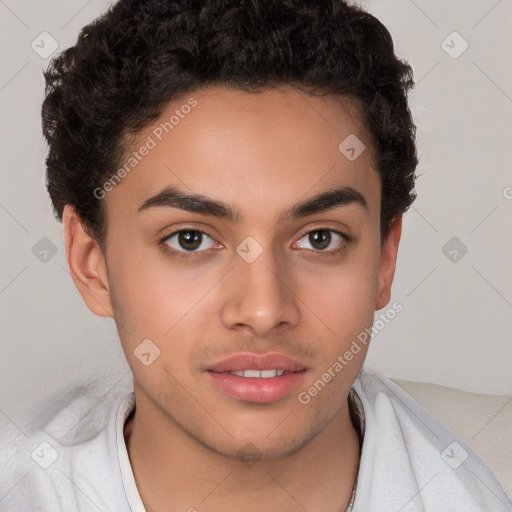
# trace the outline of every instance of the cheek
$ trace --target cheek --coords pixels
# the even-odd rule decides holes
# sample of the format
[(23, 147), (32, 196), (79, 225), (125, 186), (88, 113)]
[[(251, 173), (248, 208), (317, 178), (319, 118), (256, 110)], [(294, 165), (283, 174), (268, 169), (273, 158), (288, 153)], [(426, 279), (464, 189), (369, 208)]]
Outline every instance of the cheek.
[(306, 304), (332, 332), (333, 331), (338, 339), (347, 339), (347, 337), (356, 336), (362, 330), (372, 324), (375, 308), (378, 286), (378, 257), (374, 252), (365, 250), (352, 253), (348, 258), (338, 265), (319, 267), (313, 272), (304, 272), (300, 280), (301, 284), (300, 295)]
[(114, 310), (116, 318), (121, 323), (122, 341), (129, 348), (146, 338), (153, 340), (158, 346), (167, 347), (185, 327), (189, 330), (198, 320), (198, 313), (207, 301), (202, 300), (219, 280), (219, 276), (208, 268), (171, 258), (159, 250), (138, 249), (132, 245), (130, 251), (122, 251), (119, 243), (111, 254), (112, 268), (109, 274), (114, 302)]
[(134, 243), (127, 249), (127, 244), (119, 243), (113, 245), (110, 256), (109, 275), (114, 303), (114, 311), (116, 318), (135, 341), (140, 338), (160, 338), (172, 325), (172, 304), (180, 304), (180, 300), (176, 296), (176, 290), (173, 286), (172, 274), (166, 268), (164, 259), (155, 251), (139, 250)]
[(207, 290), (203, 290), (201, 282), (209, 283), (208, 276), (203, 279), (193, 278), (184, 270), (186, 266), (172, 263), (162, 254), (152, 254), (148, 251), (139, 252), (134, 249), (122, 256), (120, 249), (115, 256), (117, 263), (111, 273), (111, 293), (114, 299), (114, 314), (122, 347), (129, 365), (139, 384), (147, 390), (158, 388), (161, 384), (165, 390), (174, 379), (185, 381), (185, 366), (183, 362), (189, 358), (190, 346), (187, 342), (194, 329), (193, 324), (197, 316), (196, 310), (200, 304), (200, 300)]

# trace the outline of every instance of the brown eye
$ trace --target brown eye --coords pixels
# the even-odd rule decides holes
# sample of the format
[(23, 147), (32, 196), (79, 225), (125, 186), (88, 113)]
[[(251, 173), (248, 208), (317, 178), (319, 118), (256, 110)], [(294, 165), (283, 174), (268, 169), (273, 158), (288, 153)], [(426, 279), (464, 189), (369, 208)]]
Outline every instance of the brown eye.
[[(177, 231), (165, 238), (164, 243), (176, 251), (181, 252), (202, 252), (210, 247), (204, 247), (205, 239), (208, 246), (208, 239), (212, 242), (214, 241), (210, 236), (203, 232), (198, 230), (188, 229)], [(201, 251), (197, 250), (202, 247)]]
[[(303, 236), (299, 241), (299, 248), (308, 249), (321, 252), (332, 253), (342, 249), (346, 245), (348, 238), (343, 234), (331, 229), (317, 229), (304, 234)], [(304, 238), (307, 242), (303, 242)], [(307, 246), (308, 243), (310, 247)]]
[(196, 231), (181, 231), (178, 235), (177, 241), (179, 245), (183, 248), (187, 250), (193, 251), (197, 249), (201, 244), (202, 238), (202, 234)]
[(327, 230), (318, 230), (309, 233), (309, 242), (313, 245), (315, 249), (319, 250), (323, 250), (327, 248), (331, 241), (331, 233)]

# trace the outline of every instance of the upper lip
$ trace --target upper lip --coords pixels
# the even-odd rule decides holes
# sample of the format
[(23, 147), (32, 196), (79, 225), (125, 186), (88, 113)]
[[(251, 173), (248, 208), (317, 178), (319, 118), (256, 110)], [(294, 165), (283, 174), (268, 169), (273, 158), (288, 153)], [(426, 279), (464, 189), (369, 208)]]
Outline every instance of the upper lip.
[(226, 358), (207, 368), (207, 370), (218, 373), (236, 371), (240, 371), (248, 369), (257, 370), (262, 370), (273, 369), (285, 371), (301, 371), (307, 369), (304, 365), (293, 359), (282, 354), (276, 353), (257, 354), (253, 353), (241, 353)]

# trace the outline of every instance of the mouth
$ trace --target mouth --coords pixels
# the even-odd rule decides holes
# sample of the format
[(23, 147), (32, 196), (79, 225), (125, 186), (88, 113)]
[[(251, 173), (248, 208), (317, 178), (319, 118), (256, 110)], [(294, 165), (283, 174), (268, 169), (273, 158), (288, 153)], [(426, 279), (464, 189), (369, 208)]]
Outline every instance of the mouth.
[(205, 372), (210, 382), (222, 393), (238, 400), (249, 402), (264, 403), (276, 402), (286, 397), (302, 383), (308, 370), (306, 366), (284, 355), (275, 353), (259, 354), (244, 353), (229, 357), (209, 367)]
[(289, 374), (293, 372), (275, 369), (257, 370), (259, 369), (246, 369), (244, 370), (233, 371), (227, 372), (216, 372), (216, 373), (236, 375), (237, 376), (247, 378), (265, 378), (263, 379), (278, 377)]

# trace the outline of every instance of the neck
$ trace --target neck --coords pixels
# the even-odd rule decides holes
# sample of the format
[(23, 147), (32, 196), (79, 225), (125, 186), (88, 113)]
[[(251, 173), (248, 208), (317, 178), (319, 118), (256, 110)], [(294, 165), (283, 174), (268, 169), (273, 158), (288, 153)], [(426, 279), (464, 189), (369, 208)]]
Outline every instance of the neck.
[(294, 511), (304, 509), (310, 512), (344, 512), (350, 500), (358, 469), (360, 448), (358, 435), (351, 421), (347, 402), (312, 440), (295, 453), (279, 459), (264, 459), (252, 461), (243, 461), (218, 454), (200, 443), (176, 425), (168, 421), (154, 421), (155, 412), (146, 400), (137, 400), (137, 409), (125, 424), (124, 433), (128, 453), (139, 493), (147, 512), (204, 510), (228, 512), (243, 510), (249, 512), (267, 510)]

